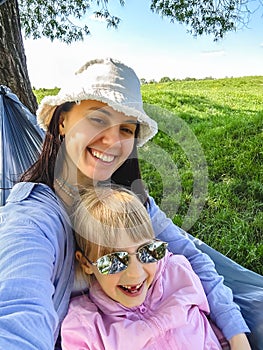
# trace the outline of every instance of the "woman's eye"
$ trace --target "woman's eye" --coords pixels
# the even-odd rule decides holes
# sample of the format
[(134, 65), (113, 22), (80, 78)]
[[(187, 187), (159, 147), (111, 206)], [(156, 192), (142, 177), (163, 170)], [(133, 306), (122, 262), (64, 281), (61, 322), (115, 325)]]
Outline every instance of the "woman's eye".
[(136, 126), (132, 126), (128, 127), (127, 126), (123, 126), (121, 129), (122, 131), (128, 134), (133, 135), (135, 134)]
[(98, 124), (103, 125), (105, 124), (105, 121), (101, 118), (96, 117), (92, 117), (91, 119), (90, 117), (90, 120)]

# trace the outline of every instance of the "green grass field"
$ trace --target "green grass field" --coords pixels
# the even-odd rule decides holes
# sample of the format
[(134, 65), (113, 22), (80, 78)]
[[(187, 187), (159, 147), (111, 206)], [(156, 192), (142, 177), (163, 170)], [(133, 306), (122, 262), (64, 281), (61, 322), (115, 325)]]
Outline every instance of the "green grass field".
[[(173, 221), (180, 226), (188, 228), (188, 232), (242, 265), (263, 275), (263, 81), (263, 77), (236, 78), (195, 80), (186, 80), (143, 85), (142, 92), (146, 108), (160, 124), (160, 131), (149, 144), (140, 151), (140, 159), (143, 177), (149, 191), (153, 195), (160, 206), (166, 208)], [(57, 93), (58, 89), (49, 90), (42, 89), (34, 91), (39, 101), (47, 94)]]

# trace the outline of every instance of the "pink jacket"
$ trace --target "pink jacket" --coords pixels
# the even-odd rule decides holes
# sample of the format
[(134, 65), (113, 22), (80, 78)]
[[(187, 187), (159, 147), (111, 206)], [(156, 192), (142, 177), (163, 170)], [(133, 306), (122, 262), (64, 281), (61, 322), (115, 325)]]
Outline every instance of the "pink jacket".
[(205, 315), (209, 313), (209, 308), (204, 291), (198, 277), (193, 271), (190, 264), (184, 256), (167, 254), (165, 258), (158, 263), (158, 269), (153, 283), (148, 292), (145, 302), (138, 307), (127, 308), (107, 297), (101, 289), (97, 281), (90, 289), (89, 296), (85, 295), (72, 299), (68, 313), (62, 325), (62, 350), (69, 350), (124, 350), (158, 350), (162, 349), (175, 350), (219, 350), (221, 347)]

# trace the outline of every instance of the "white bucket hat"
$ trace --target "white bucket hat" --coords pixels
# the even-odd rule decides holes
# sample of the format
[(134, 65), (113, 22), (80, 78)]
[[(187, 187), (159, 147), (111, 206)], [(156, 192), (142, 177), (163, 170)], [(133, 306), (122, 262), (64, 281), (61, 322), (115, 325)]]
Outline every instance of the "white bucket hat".
[(56, 96), (45, 96), (41, 102), (37, 111), (37, 116), (38, 122), (43, 129), (47, 129), (56, 107), (66, 102), (74, 102), (78, 103), (83, 100), (93, 100), (100, 101), (107, 104), (115, 110), (123, 113), (128, 116), (132, 116), (137, 118), (140, 124), (140, 128), (138, 138), (138, 146), (141, 146), (156, 134), (158, 130), (157, 123), (147, 115), (143, 109), (143, 105), (140, 87), (140, 82), (133, 69), (118, 61), (110, 58), (104, 59), (96, 59), (88, 62), (78, 70), (66, 86), (62, 88)]

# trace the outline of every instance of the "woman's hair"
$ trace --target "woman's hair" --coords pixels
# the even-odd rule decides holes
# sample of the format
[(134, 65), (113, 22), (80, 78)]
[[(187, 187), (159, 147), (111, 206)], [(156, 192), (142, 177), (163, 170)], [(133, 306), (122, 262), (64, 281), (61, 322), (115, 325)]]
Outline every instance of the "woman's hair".
[(149, 215), (138, 197), (133, 193), (125, 188), (117, 187), (109, 187), (99, 186), (92, 189), (87, 189), (81, 194), (81, 198), (72, 214), (72, 223), (74, 228), (76, 243), (79, 250), (92, 261), (96, 261), (100, 257), (117, 249), (123, 249), (125, 244), (125, 238), (128, 237), (130, 241), (136, 244), (143, 240), (150, 240), (154, 238), (154, 234)]
[(49, 124), (44, 141), (39, 159), (24, 173), (20, 179), (20, 181), (43, 183), (47, 185), (53, 189), (54, 177), (55, 168), (57, 160), (58, 152), (61, 146), (64, 147), (64, 144), (60, 138), (59, 129), (59, 124), (61, 113), (70, 111), (73, 107), (75, 103), (73, 102), (66, 102), (56, 108)]
[[(60, 139), (59, 128), (59, 122), (62, 113), (71, 111), (76, 102), (66, 102), (56, 108), (52, 117), (46, 133), (46, 136), (43, 144), (42, 151), (38, 160), (21, 176), (20, 181), (43, 183), (53, 189), (55, 168), (56, 166), (56, 173), (59, 173), (58, 164), (62, 164), (62, 162), (58, 160), (58, 156), (63, 158), (65, 161), (65, 148), (63, 140)], [(138, 124), (136, 129), (134, 147), (129, 157), (114, 173), (111, 178), (111, 183), (123, 186), (131, 190), (138, 195), (143, 203), (147, 202), (147, 195), (141, 179), (141, 175), (139, 165), (136, 141), (139, 131), (140, 124)]]

